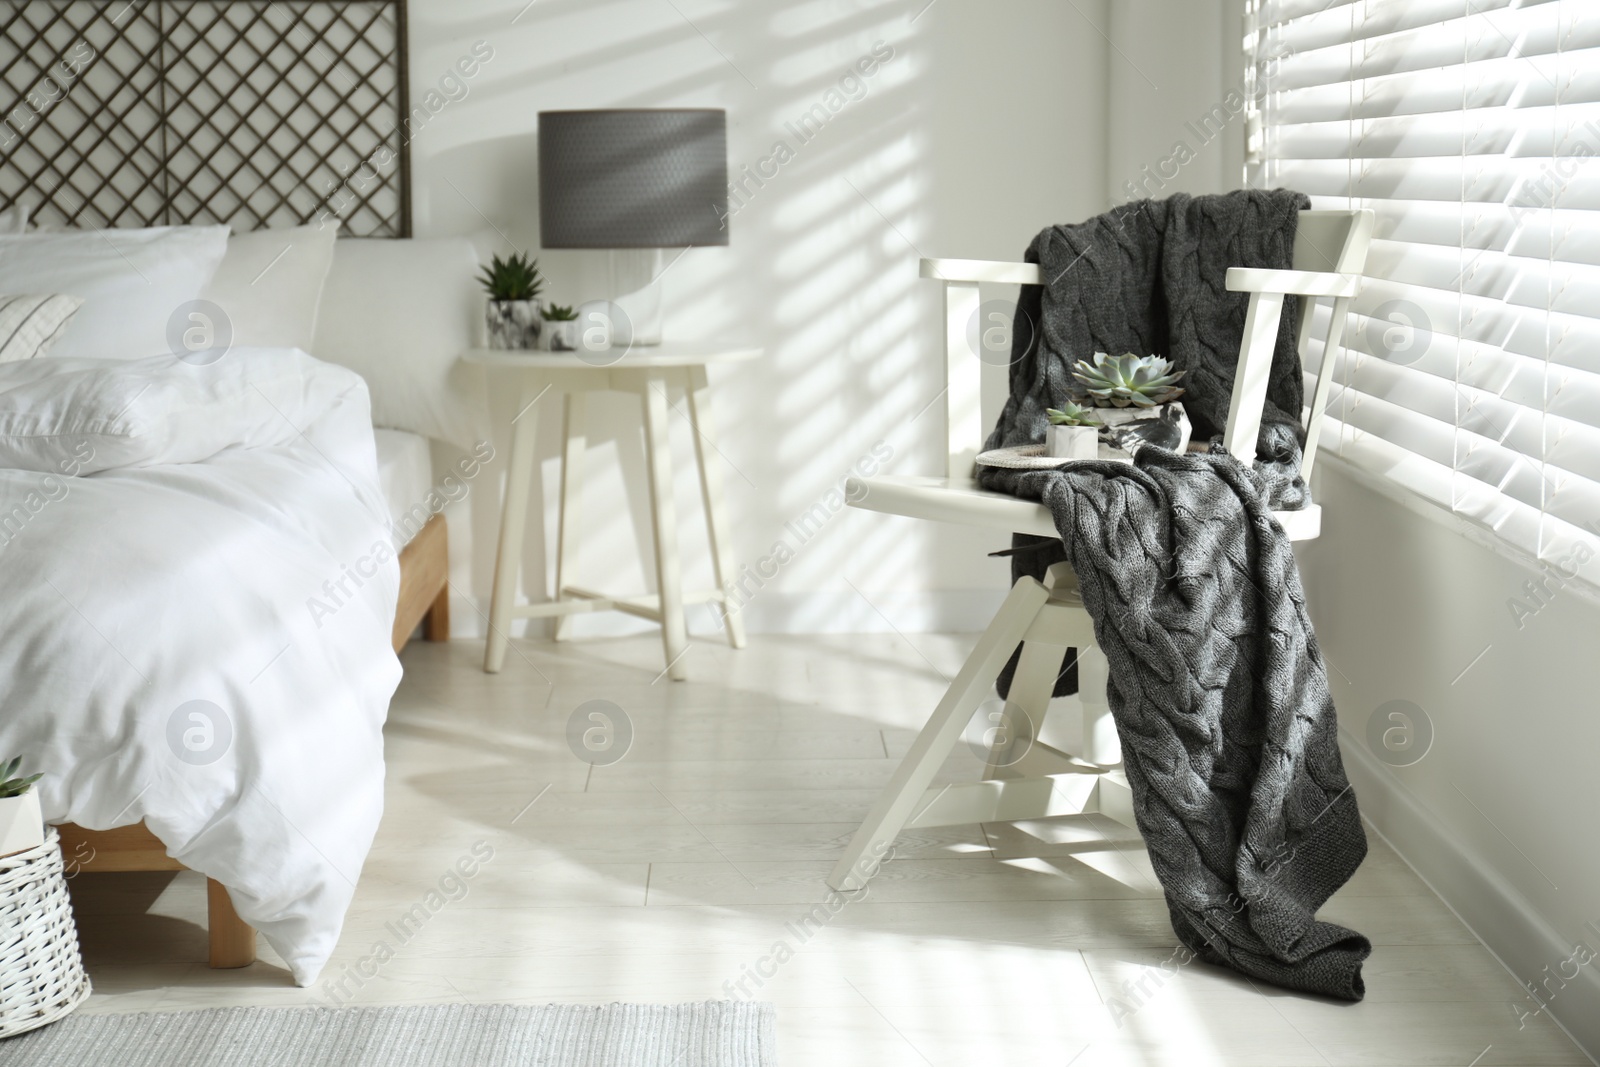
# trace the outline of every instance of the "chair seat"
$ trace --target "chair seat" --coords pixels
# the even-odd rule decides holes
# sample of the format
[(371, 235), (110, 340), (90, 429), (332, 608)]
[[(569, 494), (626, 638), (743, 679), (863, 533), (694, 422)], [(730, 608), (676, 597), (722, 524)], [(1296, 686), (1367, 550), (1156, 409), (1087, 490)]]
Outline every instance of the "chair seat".
[[(979, 488), (972, 479), (908, 476), (885, 476), (866, 479), (848, 478), (846, 485), (848, 503), (857, 508), (933, 521), (1049, 537), (1059, 535), (1050, 512), (1043, 504)], [(1320, 536), (1320, 506), (1314, 504), (1300, 510), (1273, 512), (1291, 541), (1309, 540)]]

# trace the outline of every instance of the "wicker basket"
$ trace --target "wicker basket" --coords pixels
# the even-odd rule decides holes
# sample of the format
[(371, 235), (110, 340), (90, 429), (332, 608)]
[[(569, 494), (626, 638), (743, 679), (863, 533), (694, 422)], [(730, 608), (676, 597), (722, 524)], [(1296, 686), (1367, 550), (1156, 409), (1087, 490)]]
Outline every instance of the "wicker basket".
[(68, 1014), (89, 995), (91, 987), (83, 968), (64, 875), (57, 830), (51, 827), (44, 845), (0, 858), (0, 1039), (44, 1026)]

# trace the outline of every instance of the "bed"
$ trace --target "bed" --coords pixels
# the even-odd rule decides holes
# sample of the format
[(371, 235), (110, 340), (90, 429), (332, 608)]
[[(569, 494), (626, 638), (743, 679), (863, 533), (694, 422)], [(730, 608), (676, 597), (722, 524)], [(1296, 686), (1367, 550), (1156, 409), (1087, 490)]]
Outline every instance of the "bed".
[[(332, 947), (382, 807), (382, 721), (400, 671), (395, 655), (416, 632), (438, 642), (449, 635), (448, 535), (443, 510), (452, 478), (434, 478), (431, 441), (470, 442), (472, 413), (453, 410), (445, 400), (483, 394), (459, 377), (454, 354), (469, 346), (480, 305), (474, 289), (475, 250), (466, 240), (339, 240), (302, 229), (228, 236), (222, 261), (253, 244), (283, 271), (308, 239), (328, 246), (320, 310), (296, 345), (203, 351), (191, 360), (166, 354), (127, 362), (51, 354), (0, 366), (0, 517), (22, 507), (19, 535), (0, 550), (0, 632), (37, 631), (34, 641), (0, 640), (0, 749), (43, 756), (40, 796), (48, 820), (60, 824), (67, 864), (76, 872), (195, 869), (208, 877), (210, 964), (238, 968), (254, 961), (258, 926), (301, 982), (311, 982)], [(284, 762), (247, 765), (218, 783), (197, 815), (179, 796), (150, 791), (148, 770), (192, 721), (202, 731), (216, 726), (185, 711), (178, 735), (151, 733), (151, 700), (169, 717), (190, 699), (229, 707), (234, 730), (261, 719), (248, 745), (269, 752), (291, 737), (316, 735), (315, 752), (336, 751), (314, 779), (341, 784), (307, 813), (289, 814), (282, 796), (258, 801), (296, 828), (291, 837), (278, 836), (246, 802)], [(133, 419), (173, 454), (142, 452), (113, 433), (93, 439), (93, 471), (5, 453), (8, 441), (71, 440), (77, 426), (47, 422), (57, 397), (45, 387), (73, 374), (27, 375), (45, 365), (126, 382), (100, 396), (87, 385), (62, 386), (61, 416), (104, 429), (108, 419)], [(0, 237), (0, 294), (26, 276), (50, 279), (51, 257), (15, 238)], [(101, 254), (161, 279), (126, 230), (52, 238), (55, 242), (122, 244)], [(232, 562), (185, 585), (181, 577), (195, 537)], [(78, 664), (85, 652), (125, 667), (151, 691), (133, 691)], [(257, 604), (251, 629), (216, 627), (206, 613), (243, 599)], [(286, 856), (309, 862), (292, 888), (282, 884)], [(88, 678), (79, 687), (35, 684), (41, 673)], [(329, 654), (299, 663), (293, 653), (315, 639)], [(27, 493), (60, 474), (33, 515)], [(480, 440), (461, 472), (493, 457)], [(275, 603), (278, 587), (299, 581), (293, 603)], [(138, 333), (137, 323), (119, 317), (117, 337)], [(185, 527), (181, 514), (206, 522), (203, 535)], [(165, 638), (161, 646), (140, 644), (145, 628)], [(341, 646), (325, 639), (360, 622)], [(106, 561), (103, 571), (81, 566), (80, 557)], [(270, 335), (294, 315), (271, 319)], [(213, 392), (189, 395), (199, 381)]]
[(292, 349), (245, 348), (198, 368), (163, 355), (126, 360), (52, 355), (0, 365), (0, 512), (10, 518), (0, 569), (0, 743), (45, 776), (35, 787), (47, 820), (122, 833), (102, 845), (136, 842), (139, 823), (163, 844), (167, 861), (199, 871), (225, 887), (237, 916), (264, 932), (299, 982), (311, 982), (333, 947), (383, 807), (383, 722), (402, 669), (392, 649), (401, 572), (379, 483), (367, 387), (359, 375)]
[[(426, 640), (436, 642), (449, 640), (448, 536), (445, 516), (434, 514), (399, 552), (399, 588), (390, 643), (398, 654), (419, 629)], [(182, 871), (189, 868), (167, 852), (167, 847), (143, 821), (99, 832), (70, 823), (60, 825), (61, 845), (70, 872)], [(428, 439), (417, 434), (375, 427), (377, 477), (389, 517), (399, 529), (406, 510), (425, 498), (433, 483)], [(207, 878), (209, 965), (221, 969), (245, 967), (256, 961), (256, 931), (239, 916), (222, 882)]]
[[(144, 262), (137, 301), (100, 291), (81, 308), (46, 360), (85, 355), (143, 358), (169, 348), (180, 364), (144, 368), (150, 382), (177, 368), (226, 392), (229, 368), (298, 377), (263, 409), (249, 395), (212, 397), (195, 410), (229, 413), (165, 439), (177, 453), (126, 456), (109, 444), (96, 471), (30, 470), (27, 456), (0, 461), (0, 516), (21, 504), (27, 529), (2, 548), (17, 566), (0, 568), (0, 633), (0, 747), (45, 754), (40, 798), (74, 872), (195, 869), (209, 878), (211, 965), (244, 966), (254, 959), (257, 926), (306, 984), (330, 952), (382, 804), (382, 718), (400, 671), (396, 653), (418, 629), (431, 641), (448, 638), (448, 537), (428, 458), (432, 440), (474, 447), (473, 382), (453, 362), (479, 329), (475, 252), (468, 241), (412, 241), (408, 143), (418, 117), (409, 100), (404, 0), (305, 0), (297, 5), (159, 0), (133, 5), (19, 0), (0, 9), (0, 87), (27, 105), (0, 135), (0, 232), (84, 231), (125, 259), (153, 230), (172, 227), (197, 248), (231, 226), (226, 253), (198, 287), (186, 254)], [(185, 770), (206, 786), (194, 797), (166, 794), (154, 766), (170, 777), (189, 730), (215, 729), (189, 703), (229, 705), (233, 742), (221, 758)], [(7, 275), (0, 246), (0, 295), (46, 289), (50, 271)], [(117, 305), (119, 313), (96, 351), (85, 317)], [(463, 88), (493, 49), (473, 50), (449, 76)], [(19, 375), (0, 350), (0, 406)], [(228, 332), (188, 352), (190, 325)], [(309, 626), (312, 638), (265, 643), (267, 634)], [(344, 584), (345, 596), (295, 585), (313, 579)], [(36, 494), (47, 476), (69, 487), (60, 497)], [(220, 425), (241, 436), (194, 447)], [(133, 322), (159, 305), (140, 346)], [(298, 789), (327, 794), (297, 814)], [(349, 566), (373, 571), (351, 589)], [(392, 558), (370, 562), (385, 538)]]
[[(244, 348), (197, 367), (167, 355), (124, 361), (50, 355), (0, 366), (0, 563), (0, 743), (47, 776), (37, 787), (47, 820), (59, 824), (68, 868), (75, 873), (195, 869), (208, 877), (210, 961), (214, 967), (244, 967), (254, 961), (258, 926), (300, 982), (311, 982), (333, 946), (382, 808), (382, 724), (401, 669), (396, 654), (416, 632), (436, 642), (449, 637), (448, 534), (426, 436), (375, 425), (365, 377), (292, 348)], [(408, 259), (448, 260), (453, 277), (472, 255), (466, 242), (382, 242), (381, 247), (353, 248), (355, 276), (371, 273), (363, 258), (382, 250), (436, 296), (448, 286)], [(223, 758), (187, 767), (184, 747), (192, 730), (225, 733)], [(363, 316), (406, 317), (384, 301), (350, 302)], [(387, 352), (396, 350), (368, 321), (351, 327)], [(278, 780), (306, 801), (301, 811), (272, 784)], [(467, 345), (465, 306), (452, 324), (462, 334), (453, 347)], [(312, 342), (328, 353), (348, 352), (331, 341)], [(451, 316), (419, 303), (438, 322)]]

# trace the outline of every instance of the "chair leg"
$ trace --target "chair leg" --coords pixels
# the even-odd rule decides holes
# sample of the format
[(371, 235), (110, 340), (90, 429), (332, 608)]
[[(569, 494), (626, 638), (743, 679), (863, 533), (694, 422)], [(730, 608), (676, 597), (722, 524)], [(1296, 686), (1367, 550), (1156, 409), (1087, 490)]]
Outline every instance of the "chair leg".
[[(556, 574), (556, 600), (562, 599), (566, 587), (575, 583), (583, 476), (587, 447), (586, 424), (586, 394), (574, 392), (567, 395), (564, 414), (563, 457), (561, 481)], [(570, 638), (573, 615), (557, 616), (553, 630), (553, 639), (558, 642)]]
[(1079, 693), (1082, 709), (1082, 747), (1076, 754), (1089, 763), (1104, 767), (1113, 766), (1121, 762), (1120, 743), (1106, 693), (1109, 682), (1109, 663), (1097, 645), (1079, 649)]
[(873, 874), (892, 843), (913, 816), (915, 805), (956, 743), (979, 700), (1036, 617), (1047, 596), (1044, 586), (1032, 578), (1022, 578), (1017, 582), (907, 753), (885, 790), (879, 796), (828, 879), (828, 885), (837, 890), (860, 889)]
[(1065, 648), (1035, 640), (1024, 643), (1002, 716), (1001, 728), (989, 753), (984, 774), (985, 780), (1001, 777), (1006, 768), (1013, 766), (1023, 758), (1036, 740), (1051, 698)]
[(213, 879), (207, 879), (208, 907), (209, 966), (214, 969), (230, 969), (247, 967), (256, 961), (256, 931), (240, 919), (224, 886)]

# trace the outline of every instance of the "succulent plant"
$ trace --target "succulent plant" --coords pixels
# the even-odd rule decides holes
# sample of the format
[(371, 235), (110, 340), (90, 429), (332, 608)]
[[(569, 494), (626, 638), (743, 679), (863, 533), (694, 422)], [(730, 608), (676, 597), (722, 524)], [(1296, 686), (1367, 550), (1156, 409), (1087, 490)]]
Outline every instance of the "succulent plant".
[(1094, 418), (1092, 408), (1083, 407), (1069, 399), (1064, 401), (1060, 409), (1046, 409), (1046, 415), (1052, 425), (1098, 427), (1102, 424)]
[(543, 290), (543, 280), (538, 269), (537, 261), (529, 258), (526, 253), (519, 253), (504, 260), (497, 255), (492, 257), (491, 266), (485, 267), (479, 280), (493, 301), (534, 301)]
[(1091, 363), (1080, 359), (1074, 366), (1073, 374), (1097, 407), (1152, 407), (1178, 399), (1184, 391), (1173, 384), (1184, 375), (1185, 371), (1174, 371), (1169, 360), (1158, 356), (1139, 356), (1129, 352), (1115, 357), (1097, 351)]
[(547, 321), (563, 322), (576, 320), (578, 316), (575, 310), (570, 306), (552, 304), (541, 309), (541, 317)]
[(16, 757), (0, 768), (0, 798), (11, 798), (20, 796), (26, 793), (34, 782), (41, 778), (43, 774), (36, 774), (23, 778), (13, 777), (21, 765), (22, 757)]

